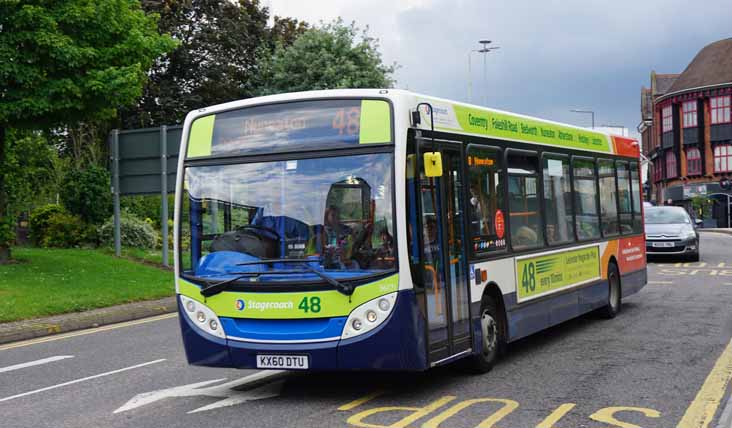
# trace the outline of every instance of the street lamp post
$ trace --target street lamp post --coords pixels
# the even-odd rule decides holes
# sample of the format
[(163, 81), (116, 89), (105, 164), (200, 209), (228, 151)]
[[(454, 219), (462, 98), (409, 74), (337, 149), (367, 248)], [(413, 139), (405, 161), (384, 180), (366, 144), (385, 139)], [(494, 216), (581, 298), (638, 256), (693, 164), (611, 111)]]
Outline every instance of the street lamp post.
[(483, 105), (487, 105), (487, 64), (486, 57), (488, 53), (494, 50), (500, 49), (500, 47), (488, 47), (488, 45), (493, 42), (490, 40), (480, 40), (479, 43), (483, 45), (483, 49), (470, 50), (468, 54), (468, 101), (472, 103), (472, 73), (471, 56), (473, 52), (483, 53), (483, 75), (484, 85), (486, 86), (485, 91), (483, 97)]
[(592, 128), (593, 130), (595, 127), (595, 112), (591, 110), (584, 110), (572, 109), (569, 111), (577, 113), (587, 113), (591, 114)]

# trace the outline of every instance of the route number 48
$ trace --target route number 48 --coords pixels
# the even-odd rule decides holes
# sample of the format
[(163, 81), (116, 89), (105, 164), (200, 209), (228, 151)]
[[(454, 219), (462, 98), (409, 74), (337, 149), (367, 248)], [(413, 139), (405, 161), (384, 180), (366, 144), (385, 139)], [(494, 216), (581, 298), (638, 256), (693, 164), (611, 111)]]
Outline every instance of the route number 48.
[(527, 295), (531, 290), (531, 292), (535, 291), (536, 287), (535, 266), (533, 262), (528, 263), (524, 264), (521, 283), (522, 287)]
[(321, 311), (321, 301), (320, 297), (314, 296), (311, 297), (305, 296), (301, 301), (298, 307), (298, 309), (302, 310), (306, 313), (310, 312), (317, 313)]

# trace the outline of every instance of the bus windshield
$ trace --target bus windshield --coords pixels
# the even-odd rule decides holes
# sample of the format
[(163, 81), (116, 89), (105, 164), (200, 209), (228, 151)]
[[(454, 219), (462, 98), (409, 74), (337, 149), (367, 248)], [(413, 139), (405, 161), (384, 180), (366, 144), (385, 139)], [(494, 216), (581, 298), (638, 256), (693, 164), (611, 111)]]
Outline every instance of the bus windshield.
[[(186, 168), (181, 223), (182, 271), (188, 275), (226, 279), (242, 272), (252, 272), (249, 281), (298, 281), (321, 282), (322, 278), (312, 272), (313, 267), (335, 278), (346, 279), (392, 270), (395, 265), (393, 210), (393, 154), (378, 153), (352, 156), (206, 166), (190, 166)], [(260, 264), (257, 261), (277, 259), (285, 261)], [(289, 260), (308, 260), (298, 264)]]

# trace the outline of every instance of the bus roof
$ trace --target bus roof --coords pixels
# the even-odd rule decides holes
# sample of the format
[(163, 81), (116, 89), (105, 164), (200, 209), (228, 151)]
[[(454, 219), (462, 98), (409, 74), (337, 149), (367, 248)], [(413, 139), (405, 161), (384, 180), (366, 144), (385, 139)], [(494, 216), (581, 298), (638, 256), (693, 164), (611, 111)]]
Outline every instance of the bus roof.
[[(271, 95), (229, 102), (193, 111), (186, 117), (186, 124), (199, 116), (251, 106), (289, 101), (334, 98), (382, 98), (392, 100), (397, 118), (407, 116), (406, 112), (414, 110), (419, 103), (429, 103), (433, 109), (435, 130), (456, 133), (575, 149), (579, 150), (635, 157), (639, 157), (639, 145), (635, 139), (577, 126), (529, 116), (421, 94), (399, 89), (334, 89), (297, 92)], [(430, 120), (427, 108), (421, 109), (421, 123), (412, 126), (426, 130), (430, 130)]]

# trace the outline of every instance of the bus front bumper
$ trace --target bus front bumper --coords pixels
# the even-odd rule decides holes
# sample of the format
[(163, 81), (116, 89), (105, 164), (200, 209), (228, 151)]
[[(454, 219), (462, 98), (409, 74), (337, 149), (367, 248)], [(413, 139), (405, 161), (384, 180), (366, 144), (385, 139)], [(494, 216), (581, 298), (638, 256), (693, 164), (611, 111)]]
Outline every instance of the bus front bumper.
[(306, 356), (308, 363), (308, 370), (323, 371), (328, 370), (424, 370), (428, 368), (425, 353), (424, 320), (418, 315), (414, 292), (409, 290), (399, 292), (392, 314), (382, 324), (369, 332), (349, 339), (338, 339), (323, 341), (294, 341), (286, 343), (268, 343), (264, 341), (247, 341), (216, 337), (203, 331), (192, 323), (183, 313), (184, 309), (180, 300), (178, 301), (183, 342), (189, 364), (203, 366), (257, 369), (257, 355), (298, 356)]

